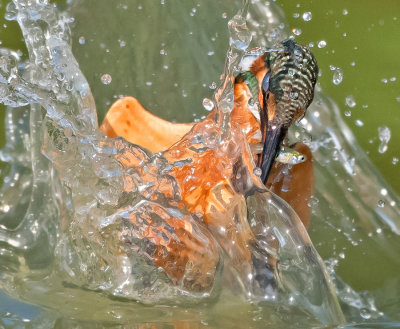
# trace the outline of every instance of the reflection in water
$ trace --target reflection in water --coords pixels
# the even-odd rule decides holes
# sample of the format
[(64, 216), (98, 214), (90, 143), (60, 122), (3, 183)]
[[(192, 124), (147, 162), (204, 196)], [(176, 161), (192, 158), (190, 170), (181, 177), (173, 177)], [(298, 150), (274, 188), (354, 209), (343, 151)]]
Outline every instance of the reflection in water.
[[(223, 207), (234, 213), (233, 202), (241, 209), (240, 222), (255, 223), (252, 232), (263, 232), (257, 250), (279, 258), (279, 273), (283, 289), (260, 303), (244, 303), (243, 298), (259, 301), (258, 297), (243, 294), (253, 292), (235, 269), (234, 258), (229, 258), (210, 232), (198, 220), (198, 214), (189, 211), (182, 203), (179, 187), (171, 174), (174, 167), (170, 155), (153, 154), (119, 138), (107, 139), (98, 129), (96, 111), (89, 87), (71, 52), (67, 18), (57, 16), (55, 10), (43, 1), (16, 0), (8, 8), (8, 18), (15, 18), (21, 26), (30, 56), (29, 63), (20, 63), (18, 56), (6, 50), (1, 52), (1, 102), (19, 109), (7, 109), (8, 140), (0, 158), (9, 163), (9, 171), (1, 191), (1, 287), (12, 296), (44, 307), (42, 313), (33, 320), (32, 326), (53, 327), (88, 326), (97, 321), (110, 326), (117, 323), (149, 323), (137, 328), (172, 326), (177, 328), (232, 327), (254, 321), (254, 327), (287, 327), (288, 322), (305, 327), (341, 322), (341, 315), (325, 269), (293, 210), (271, 192), (257, 193), (246, 199), (238, 193)], [(292, 139), (308, 142), (310, 133), (316, 171), (316, 192), (310, 203), (314, 217), (311, 221), (311, 232), (314, 244), (324, 244), (323, 257), (341, 257), (337, 248), (343, 240), (351, 246), (371, 245), (378, 251), (360, 265), (368, 272), (380, 256), (396, 265), (400, 230), (398, 200), (355, 143), (351, 134), (340, 120), (335, 105), (320, 93), (313, 105), (313, 110), (292, 133)], [(220, 109), (217, 120), (200, 124), (186, 138), (187, 148), (180, 151), (193, 153), (234, 144), (232, 155), (247, 152), (247, 142), (225, 122), (232, 104), (232, 76), (250, 42), (250, 35), (241, 16), (236, 16), (230, 23), (231, 43), (222, 85), (215, 95), (214, 102)], [(358, 294), (335, 274), (335, 258), (328, 263), (347, 320), (361, 321), (365, 320), (378, 321), (398, 315), (382, 302), (386, 286), (377, 286), (377, 292)], [(256, 2), (251, 5), (248, 20), (254, 43), (263, 47), (285, 37), (284, 25), (276, 8)], [(178, 259), (170, 259), (169, 272), (157, 267), (156, 255), (169, 255), (171, 248), (186, 248), (205, 256), (208, 261), (183, 268)], [(16, 317), (10, 314), (2, 317), (4, 325), (11, 325), (26, 316)], [(387, 279), (398, 291), (399, 283), (389, 272)], [(279, 249), (269, 242), (268, 233), (279, 241)], [(174, 228), (179, 227), (187, 239), (178, 238)], [(211, 273), (206, 278), (196, 275), (200, 270)], [(160, 8), (150, 4), (142, 5), (144, 10)], [(392, 305), (400, 302), (391, 291)], [(381, 301), (382, 311), (377, 309), (374, 301)], [(159, 306), (147, 306), (136, 302), (155, 303)], [(359, 249), (351, 249), (353, 253), (362, 257)], [(385, 208), (378, 205), (378, 200), (385, 200)], [(257, 184), (257, 178), (250, 172), (253, 181)], [(165, 247), (155, 251), (156, 245)]]

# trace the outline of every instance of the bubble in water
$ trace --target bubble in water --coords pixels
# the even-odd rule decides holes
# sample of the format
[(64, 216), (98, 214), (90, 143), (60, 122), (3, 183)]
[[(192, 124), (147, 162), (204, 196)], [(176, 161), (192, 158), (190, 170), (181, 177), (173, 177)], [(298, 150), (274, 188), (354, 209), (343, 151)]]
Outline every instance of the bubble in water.
[(78, 40), (79, 44), (81, 44), (82, 45), (86, 43), (86, 40), (84, 36), (81, 36), (81, 38), (80, 36)]
[(335, 85), (339, 85), (343, 80), (343, 72), (341, 68), (337, 67), (336, 67), (334, 71), (334, 72), (332, 80)]
[(389, 128), (386, 126), (382, 126), (378, 127), (378, 133), (381, 143), (379, 146), (379, 153), (381, 153), (381, 154), (386, 152), (388, 147), (387, 145), (390, 140), (391, 136), (391, 132)]
[(383, 200), (379, 200), (378, 203), (378, 207), (383, 208), (385, 205), (385, 201)]
[(351, 108), (354, 108), (356, 104), (355, 100), (353, 95), (348, 95), (347, 97), (346, 95), (345, 101), (346, 105)]
[(327, 43), (325, 40), (321, 40), (322, 41), (319, 41), (317, 46), (319, 47), (317, 48), (322, 48), (326, 47)]
[(103, 74), (101, 77), (101, 81), (104, 85), (108, 85), (112, 82), (112, 78), (111, 75), (107, 74)]
[(204, 108), (208, 111), (209, 111), (213, 110), (214, 106), (214, 105), (213, 101), (207, 98), (204, 98), (202, 104)]
[(254, 168), (253, 172), (255, 176), (261, 177), (262, 173), (262, 169), (258, 167)]
[(310, 21), (312, 18), (312, 13), (310, 12), (304, 12), (302, 16), (303, 20), (306, 21)]
[(395, 157), (393, 157), (392, 162), (393, 165), (395, 165), (399, 162), (399, 158)]
[(364, 126), (364, 123), (360, 120), (358, 118), (355, 122), (356, 126), (360, 127)]

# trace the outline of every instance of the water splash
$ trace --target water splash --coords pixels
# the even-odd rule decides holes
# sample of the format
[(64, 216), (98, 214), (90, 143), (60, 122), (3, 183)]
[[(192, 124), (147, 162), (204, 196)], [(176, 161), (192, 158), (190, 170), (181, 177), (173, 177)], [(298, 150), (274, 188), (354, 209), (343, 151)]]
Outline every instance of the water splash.
[[(97, 130), (96, 113), (87, 83), (68, 49), (69, 32), (63, 23), (60, 33), (46, 44), (35, 24), (27, 24), (30, 15), (23, 15), (31, 10), (24, 1), (14, 1), (19, 6), (10, 16), (19, 20), (28, 44), (34, 69), (28, 73), (26, 68), (13, 65), (19, 58), (6, 52), (4, 101), (13, 106), (32, 105), (20, 111), (8, 110), (9, 128), (15, 137), (8, 142), (8, 152), (2, 151), (3, 158), (13, 161), (13, 175), (3, 187), (2, 194), (11, 197), (1, 204), (8, 214), (2, 217), (1, 239), (9, 244), (14, 264), (13, 271), (19, 275), (14, 278), (6, 271), (2, 272), (3, 286), (11, 294), (17, 294), (6, 285), (22, 277), (25, 283), (19, 286), (19, 297), (53, 307), (62, 306), (65, 313), (80, 319), (88, 318), (82, 310), (89, 309), (90, 301), (97, 300), (102, 305), (101, 310), (107, 310), (108, 300), (91, 291), (99, 289), (111, 295), (151, 302), (165, 298), (185, 302), (218, 296), (218, 286), (224, 285), (220, 276), (219, 251), (215, 239), (190, 212), (182, 211), (178, 199), (167, 197), (176, 191), (175, 181), (167, 176), (171, 163), (163, 157), (155, 156), (120, 139), (106, 140)], [(382, 186), (382, 179), (357, 146), (351, 134), (340, 119), (335, 105), (319, 94), (314, 105), (314, 111), (301, 123), (304, 127), (299, 136), (312, 131), (317, 183), (316, 204), (311, 204), (315, 222), (327, 219), (313, 230), (323, 234), (312, 232), (317, 245), (327, 233), (338, 238), (345, 236), (349, 242), (361, 244), (366, 232), (375, 232), (379, 226), (400, 233), (396, 206), (376, 207), (383, 196), (375, 192), (377, 186)], [(304, 320), (304, 313), (297, 315), (297, 305), (301, 305), (323, 323), (337, 322), (336, 305), (324, 269), (303, 228), (297, 227), (298, 219), (291, 209), (272, 194), (265, 193), (249, 198), (250, 219), (257, 219), (253, 231), (273, 230), (271, 235), (260, 234), (260, 241), (253, 248), (259, 252), (265, 252), (265, 246), (269, 246), (268, 255), (279, 255), (282, 265), (282, 283), (291, 294), (267, 295), (270, 300), (274, 298), (279, 311), (270, 305), (253, 312), (254, 318), (266, 313), (279, 318), (280, 314), (292, 314), (290, 319), (309, 327), (313, 320)], [(143, 241), (143, 228), (151, 230), (153, 217), (165, 223), (166, 235), (169, 231), (168, 220), (183, 217), (206, 248), (205, 254), (210, 256), (212, 279), (196, 285), (196, 271), (190, 273), (174, 286), (166, 273), (154, 267), (149, 258), (152, 252), (151, 239)], [(198, 153), (217, 146), (220, 140), (230, 145), (232, 141), (239, 142), (236, 151), (244, 152), (245, 143), (230, 134), (224, 120), (232, 105), (232, 78), (250, 42), (249, 33), (258, 45), (270, 45), (270, 40), (279, 40), (286, 32), (279, 22), (279, 11), (256, 2), (247, 15), (249, 26), (255, 26), (258, 16), (265, 17), (270, 27), (248, 32), (242, 17), (235, 17), (231, 30), (239, 36), (228, 55), (225, 76), (214, 100), (222, 110), (213, 126), (222, 138), (212, 139), (205, 132), (188, 136), (188, 144)], [(111, 321), (128, 319), (133, 307), (114, 306), (113, 311), (98, 315), (98, 320)], [(53, 294), (67, 290), (74, 308), (66, 308), (63, 301), (54, 301)], [(391, 241), (372, 236), (369, 243), (376, 243), (380, 250), (389, 251)], [(63, 21), (45, 6), (46, 22), (52, 27)], [(165, 317), (151, 309), (150, 319), (180, 319), (179, 311)], [(398, 204), (397, 196), (388, 188), (386, 204)], [(16, 206), (9, 188), (17, 186), (16, 193), (22, 197)], [(282, 248), (274, 251), (269, 240), (272, 236), (278, 239)], [(30, 258), (28, 252), (35, 254), (35, 249), (49, 251), (40, 258)], [(251, 283), (240, 277), (238, 283), (245, 286), (244, 291), (252, 292)], [(354, 312), (353, 318), (370, 313), (371, 305), (365, 304), (363, 312)], [(355, 232), (347, 220), (350, 216), (360, 221)], [(167, 192), (157, 190), (161, 180), (166, 181)], [(342, 305), (348, 305), (348, 301), (337, 286)], [(124, 159), (135, 157), (129, 168), (124, 167)], [(317, 295), (312, 284), (316, 282), (323, 282)], [(49, 200), (47, 209), (41, 206), (43, 194)], [(327, 249), (335, 250), (336, 244), (327, 239)], [(265, 321), (273, 321), (262, 315), (260, 327), (265, 327)], [(24, 118), (31, 116), (29, 134)], [(202, 290), (198, 294), (189, 288), (194, 284)], [(48, 111), (44, 119), (38, 103)], [(32, 42), (31, 34), (38, 35), (40, 42)], [(368, 187), (368, 194), (359, 189), (362, 185)], [(276, 320), (284, 328), (285, 318)], [(172, 233), (162, 239), (175, 239)], [(138, 307), (137, 312), (147, 313), (145, 309)], [(328, 217), (324, 209), (333, 209)], [(76, 289), (83, 286), (87, 291)], [(338, 176), (347, 179), (336, 180)]]

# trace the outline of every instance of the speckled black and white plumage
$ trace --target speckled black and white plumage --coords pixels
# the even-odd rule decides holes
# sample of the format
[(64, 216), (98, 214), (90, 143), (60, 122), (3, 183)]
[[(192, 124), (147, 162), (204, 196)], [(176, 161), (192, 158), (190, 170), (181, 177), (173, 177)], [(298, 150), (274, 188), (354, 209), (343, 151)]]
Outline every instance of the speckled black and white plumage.
[(286, 40), (274, 51), (267, 52), (267, 56), (265, 57), (266, 65), (270, 72), (269, 91), (275, 95), (276, 109), (274, 121), (288, 128), (292, 123), (297, 110), (301, 109), (306, 110), (313, 100), (314, 94), (314, 88), (317, 80), (318, 72), (318, 66), (314, 57), (309, 48), (298, 44), (292, 40)]

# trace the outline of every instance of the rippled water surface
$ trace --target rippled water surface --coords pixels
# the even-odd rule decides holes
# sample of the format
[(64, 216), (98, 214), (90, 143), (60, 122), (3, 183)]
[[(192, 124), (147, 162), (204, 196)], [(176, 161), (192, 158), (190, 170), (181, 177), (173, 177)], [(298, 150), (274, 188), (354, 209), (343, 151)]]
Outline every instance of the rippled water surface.
[[(312, 213), (309, 239), (293, 209), (266, 189), (248, 197), (235, 192), (222, 211), (212, 214), (223, 221), (233, 218), (243, 224), (238, 232), (227, 235), (204, 226), (193, 209), (183, 205), (174, 170), (206, 151), (225, 156), (232, 164), (248, 152), (247, 143), (240, 133), (224, 124), (232, 106), (232, 77), (247, 49), (256, 46), (266, 48), (289, 36), (283, 12), (275, 3), (251, 1), (247, 9), (241, 2), (221, 1), (217, 3), (189, 1), (178, 4), (168, 1), (105, 1), (95, 0), (67, 1), (56, 8), (43, 1), (14, 0), (7, 8), (6, 19), (19, 22), (30, 58), (5, 48), (1, 49), (0, 99), (6, 106), (6, 144), (0, 154), (2, 161), (8, 163), (2, 171), (4, 181), (1, 192), (0, 219), (1, 322), (4, 327), (63, 328), (77, 327), (188, 328), (254, 328), (323, 327), (340, 325), (344, 328), (396, 327), (400, 318), (399, 278), (400, 224), (399, 198), (368, 159), (341, 118), (338, 106), (317, 87), (316, 97), (307, 116), (290, 131), (291, 140), (306, 142), (313, 150), (316, 190), (309, 203)], [(107, 139), (98, 129), (98, 118), (102, 119), (109, 106), (122, 95), (133, 95), (154, 113), (170, 120), (201, 121), (208, 113), (202, 105), (204, 98), (212, 99), (218, 109), (213, 120), (207, 119), (185, 137), (184, 147), (179, 144), (163, 154), (153, 154), (119, 138)], [(249, 250), (260, 261), (279, 259), (279, 274), (282, 286), (278, 291), (259, 287), (251, 269), (240, 267), (242, 257), (234, 244), (247, 234), (259, 236)], [(167, 246), (159, 252), (168, 253), (171, 241), (180, 240), (181, 256), (192, 243), (197, 243), (196, 251), (208, 260), (187, 266), (179, 278), (174, 280), (175, 266), (157, 265), (156, 245)], [(259, 178), (251, 171), (247, 171), (251, 184), (259, 187)], [(177, 225), (191, 237), (177, 239)], [(160, 231), (154, 228), (154, 221), (164, 228)], [(208, 276), (197, 276), (204, 270)]]

